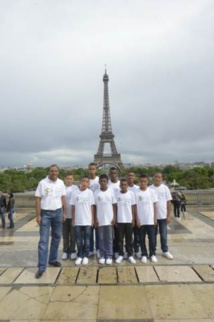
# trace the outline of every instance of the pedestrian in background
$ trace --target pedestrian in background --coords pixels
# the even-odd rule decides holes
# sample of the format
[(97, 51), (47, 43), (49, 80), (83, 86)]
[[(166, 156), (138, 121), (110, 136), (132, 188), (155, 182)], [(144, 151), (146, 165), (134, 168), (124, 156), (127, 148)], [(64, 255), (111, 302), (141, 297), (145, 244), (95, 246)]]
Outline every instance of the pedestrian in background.
[(8, 218), (10, 223), (8, 227), (7, 227), (8, 229), (13, 228), (14, 228), (14, 222), (13, 218), (15, 210), (14, 207), (15, 209), (15, 199), (13, 193), (10, 193), (9, 196), (8, 205), (7, 203)]

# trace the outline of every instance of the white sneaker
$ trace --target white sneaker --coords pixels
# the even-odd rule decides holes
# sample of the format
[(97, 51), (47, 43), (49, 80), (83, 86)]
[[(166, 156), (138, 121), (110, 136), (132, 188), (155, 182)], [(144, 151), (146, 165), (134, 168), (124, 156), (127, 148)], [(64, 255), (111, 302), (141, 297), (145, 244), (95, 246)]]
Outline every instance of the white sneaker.
[(77, 256), (76, 253), (71, 253), (70, 258), (71, 259), (73, 260), (76, 259)]
[(127, 259), (128, 257), (128, 253), (126, 252), (124, 252), (124, 259)]
[(111, 258), (107, 258), (106, 260), (106, 264), (109, 265), (113, 264), (112, 263), (112, 259)]
[(87, 257), (84, 257), (82, 261), (83, 266), (84, 265), (87, 265), (89, 261)]
[(66, 260), (68, 258), (68, 254), (65, 252), (63, 252), (62, 256), (62, 260)]
[(167, 258), (169, 259), (173, 259), (173, 256), (168, 252), (163, 252), (162, 255)]
[(132, 257), (134, 256), (129, 256), (131, 257), (128, 257), (129, 262), (133, 264), (136, 264), (136, 260)]
[(147, 263), (147, 257), (146, 256), (142, 256), (141, 261), (143, 263)]
[(99, 264), (100, 264), (104, 265), (105, 263), (105, 258), (100, 258), (99, 260)]
[(118, 264), (121, 263), (122, 259), (123, 261), (123, 256), (118, 256), (116, 260), (117, 265)]
[(151, 260), (154, 264), (155, 263), (158, 261), (155, 255), (153, 255), (151, 256)]
[(80, 257), (78, 257), (75, 262), (75, 265), (80, 265), (82, 262), (82, 258)]
[(93, 252), (89, 252), (89, 257), (94, 256), (94, 252), (92, 251)]
[(96, 254), (97, 258), (100, 258), (100, 251), (98, 250), (97, 249)]
[(136, 253), (135, 252), (135, 256), (139, 259), (141, 258), (141, 252), (140, 251)]

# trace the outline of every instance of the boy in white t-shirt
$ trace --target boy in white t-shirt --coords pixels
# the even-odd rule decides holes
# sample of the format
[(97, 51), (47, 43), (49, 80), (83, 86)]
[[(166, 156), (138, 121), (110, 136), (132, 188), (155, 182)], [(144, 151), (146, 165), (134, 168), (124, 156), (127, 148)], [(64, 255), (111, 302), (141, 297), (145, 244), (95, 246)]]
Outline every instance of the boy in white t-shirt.
[(157, 197), (156, 210), (157, 225), (156, 228), (156, 245), (157, 243), (157, 238), (158, 228), (159, 228), (162, 253), (163, 256), (169, 259), (173, 259), (173, 258), (172, 254), (168, 251), (167, 236), (167, 224), (170, 223), (171, 217), (171, 203), (172, 197), (169, 189), (166, 185), (162, 184), (162, 173), (156, 172), (153, 178), (153, 180), (154, 184), (149, 187), (154, 190)]
[(71, 207), (70, 202), (72, 193), (76, 190), (78, 189), (76, 185), (72, 185), (74, 180), (73, 175), (71, 172), (67, 172), (64, 179), (65, 186), (66, 192), (66, 212), (67, 216), (65, 221), (63, 223), (63, 250), (62, 259), (65, 260), (69, 257), (72, 259), (76, 259), (75, 240), (75, 235), (74, 226), (72, 226), (72, 220)]
[(101, 264), (112, 264), (113, 248), (113, 227), (115, 223), (116, 213), (116, 200), (114, 192), (111, 188), (108, 188), (108, 179), (107, 175), (103, 174), (99, 176), (100, 189), (96, 190), (94, 194), (95, 204), (95, 223), (98, 229), (100, 257), (99, 262)]
[(88, 262), (90, 243), (90, 238), (92, 226), (94, 225), (94, 199), (93, 192), (88, 189), (89, 185), (89, 177), (83, 177), (80, 184), (80, 188), (72, 195), (70, 203), (72, 206), (72, 225), (75, 226), (75, 231), (77, 247), (77, 258), (75, 262), (76, 266), (82, 264), (87, 266)]
[(120, 192), (116, 192), (117, 208), (117, 222), (118, 230), (119, 244), (118, 242), (119, 250), (119, 255), (115, 262), (119, 264), (123, 260), (124, 254), (124, 236), (125, 238), (126, 246), (126, 250), (128, 254), (128, 259), (130, 263), (135, 264), (136, 262), (133, 256), (132, 230), (134, 223), (134, 221), (135, 203), (136, 205), (134, 193), (128, 190), (128, 184), (127, 179), (123, 178), (120, 182)]
[(148, 255), (146, 244), (146, 234), (148, 234), (149, 244), (149, 255), (153, 263), (157, 262), (155, 251), (155, 235), (156, 215), (156, 210), (155, 205), (157, 201), (157, 198), (154, 191), (147, 187), (148, 183), (148, 178), (145, 174), (140, 176), (140, 187), (139, 191), (135, 193), (136, 205), (136, 216), (137, 224), (140, 229), (140, 240), (142, 255), (141, 261), (146, 264)]
[[(88, 166), (89, 185), (89, 189), (92, 190), (93, 193), (100, 187), (99, 182), (99, 177), (96, 175), (97, 169), (96, 163), (91, 162)], [(95, 250), (98, 258), (100, 257), (99, 252), (99, 244), (98, 229), (97, 231), (96, 227), (92, 227), (90, 241), (90, 249), (89, 256), (93, 256), (94, 254), (94, 252)], [(94, 243), (94, 237), (95, 239), (95, 246)]]

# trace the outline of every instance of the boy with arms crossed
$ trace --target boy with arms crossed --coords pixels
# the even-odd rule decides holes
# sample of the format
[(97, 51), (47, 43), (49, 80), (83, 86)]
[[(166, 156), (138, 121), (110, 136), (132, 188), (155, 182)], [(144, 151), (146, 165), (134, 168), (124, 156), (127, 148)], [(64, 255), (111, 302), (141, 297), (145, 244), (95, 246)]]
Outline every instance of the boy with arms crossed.
[(114, 192), (111, 188), (108, 188), (108, 179), (107, 175), (103, 174), (99, 176), (100, 189), (96, 190), (94, 194), (95, 204), (96, 205), (95, 210), (95, 221), (98, 231), (99, 241), (100, 255), (99, 264), (112, 264), (113, 248), (113, 227), (115, 223), (116, 213), (116, 200)]
[(141, 262), (146, 264), (147, 260), (148, 254), (146, 246), (146, 234), (148, 234), (149, 244), (149, 255), (153, 263), (157, 262), (155, 251), (155, 234), (156, 216), (156, 212), (155, 205), (157, 201), (157, 198), (154, 191), (147, 187), (148, 183), (148, 179), (147, 175), (140, 175), (140, 187), (139, 191), (135, 193), (136, 203), (136, 216), (137, 224), (140, 229), (140, 239), (142, 255)]
[(75, 226), (75, 233), (78, 253), (77, 251), (77, 258), (75, 262), (76, 266), (82, 264), (87, 266), (88, 262), (90, 243), (90, 238), (92, 226), (94, 225), (94, 199), (93, 192), (88, 189), (89, 185), (89, 177), (83, 177), (80, 184), (80, 188), (72, 194), (70, 203), (72, 206), (72, 225)]

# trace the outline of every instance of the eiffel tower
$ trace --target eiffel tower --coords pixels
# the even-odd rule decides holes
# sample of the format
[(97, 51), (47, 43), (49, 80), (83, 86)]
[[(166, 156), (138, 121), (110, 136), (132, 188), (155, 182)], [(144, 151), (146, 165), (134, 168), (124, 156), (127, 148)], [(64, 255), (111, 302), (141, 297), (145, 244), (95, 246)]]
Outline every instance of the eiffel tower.
[[(97, 167), (100, 167), (104, 165), (108, 165), (115, 166), (120, 172), (123, 168), (123, 163), (122, 163), (120, 154), (117, 151), (116, 146), (114, 140), (114, 136), (112, 132), (112, 131), (109, 102), (109, 94), (108, 87), (109, 77), (106, 72), (106, 69), (103, 77), (104, 87), (104, 94), (103, 109), (102, 130), (100, 137), (100, 141), (98, 149), (97, 154), (94, 155), (94, 161), (97, 165)], [(111, 153), (105, 154), (104, 151), (105, 144), (106, 144), (110, 145), (110, 149)]]

